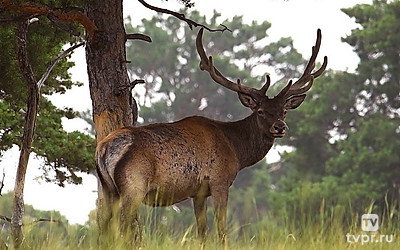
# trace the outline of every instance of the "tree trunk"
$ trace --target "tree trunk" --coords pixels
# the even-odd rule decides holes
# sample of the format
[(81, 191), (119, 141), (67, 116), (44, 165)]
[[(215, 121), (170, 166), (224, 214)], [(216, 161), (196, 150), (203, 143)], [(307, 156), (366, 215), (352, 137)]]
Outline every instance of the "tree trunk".
[[(90, 0), (86, 0), (84, 8), (87, 16), (94, 24), (97, 28), (94, 34), (93, 38), (89, 38), (86, 45), (86, 56), (90, 90), (92, 102), (94, 127), (96, 132), (96, 139), (98, 143), (111, 132), (117, 129), (127, 126), (133, 126), (136, 120), (137, 114), (137, 108), (136, 103), (132, 97), (126, 65), (126, 50), (125, 46), (126, 38), (123, 20), (122, 0), (104, 0), (100, 1)], [(100, 182), (98, 180), (97, 219), (99, 230), (99, 242), (101, 242), (104, 234), (108, 231), (112, 214), (110, 208), (111, 204), (107, 204)]]
[(112, 131), (125, 126), (134, 126), (137, 111), (136, 104), (132, 97), (129, 86), (129, 78), (127, 72), (126, 63), (125, 32), (123, 20), (122, 0), (107, 0), (101, 1), (87, 0), (85, 3), (85, 11), (88, 17), (97, 27), (93, 38), (88, 40), (86, 47), (86, 56), (90, 90), (92, 100), (93, 114), (97, 141), (101, 140)]
[(24, 131), (20, 149), (21, 149), (14, 190), (13, 212), (11, 222), (12, 232), (11, 232), (14, 248), (19, 248), (23, 242), (22, 222), (24, 211), (24, 202), (23, 197), (25, 178), (27, 167), (33, 139), (36, 123), (37, 114), (39, 106), (39, 89), (27, 57), (26, 40), (27, 29), (29, 24), (27, 20), (19, 23), (15, 31), (17, 39), (17, 55), (20, 69), (23, 76), (28, 87), (27, 106), (27, 111), (25, 119)]

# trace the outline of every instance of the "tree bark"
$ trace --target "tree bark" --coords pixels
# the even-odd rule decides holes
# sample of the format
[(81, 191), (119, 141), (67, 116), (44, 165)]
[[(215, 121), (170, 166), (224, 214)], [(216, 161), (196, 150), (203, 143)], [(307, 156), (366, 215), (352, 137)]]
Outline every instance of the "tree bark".
[(31, 67), (28, 60), (26, 44), (27, 38), (27, 29), (29, 24), (27, 20), (19, 23), (15, 31), (17, 39), (17, 55), (20, 69), (28, 88), (27, 105), (27, 111), (25, 119), (24, 131), (21, 145), (21, 149), (14, 190), (13, 212), (11, 222), (12, 231), (11, 232), (14, 248), (19, 248), (23, 242), (22, 222), (24, 211), (24, 202), (23, 197), (25, 178), (29, 157), (31, 151), (32, 143), (36, 125), (36, 121), (40, 98), (38, 85), (37, 84)]
[(136, 103), (132, 97), (129, 85), (129, 79), (126, 66), (126, 51), (125, 44), (126, 38), (123, 20), (122, 0), (106, 0), (102, 1), (86, 0), (84, 9), (89, 19), (94, 23), (97, 28), (93, 38), (89, 38), (86, 47), (86, 56), (90, 90), (93, 110), (93, 117), (96, 133), (97, 142), (101, 140), (112, 131), (122, 127), (134, 125), (137, 111)]
[[(84, 8), (86, 14), (97, 28), (93, 37), (88, 39), (86, 47), (86, 57), (90, 91), (92, 102), (94, 127), (96, 132), (96, 139), (98, 143), (111, 132), (117, 129), (127, 126), (133, 126), (137, 117), (137, 108), (136, 103), (132, 96), (126, 64), (126, 46), (125, 48), (126, 37), (123, 20), (122, 0), (104, 0), (100, 1), (92, 0), (86, 0)], [(102, 189), (100, 181), (98, 181), (97, 218), (99, 229), (99, 242), (101, 243), (103, 239), (102, 235), (106, 234), (109, 228), (111, 216), (111, 204), (108, 203)]]
[(20, 248), (23, 241), (23, 234), (22, 230), (24, 210), (24, 190), (25, 178), (35, 132), (37, 116), (39, 110), (40, 96), (40, 89), (50, 74), (56, 63), (62, 58), (77, 48), (83, 45), (84, 43), (77, 44), (62, 52), (52, 60), (39, 81), (36, 81), (31, 65), (28, 58), (27, 45), (27, 35), (29, 23), (29, 19), (18, 23), (15, 29), (15, 32), (17, 40), (17, 57), (21, 73), (28, 87), (27, 98), (27, 110), (25, 118), (24, 131), (20, 148), (20, 154), (16, 176), (14, 191), (13, 212), (11, 220), (12, 236), (12, 240), (14, 248)]

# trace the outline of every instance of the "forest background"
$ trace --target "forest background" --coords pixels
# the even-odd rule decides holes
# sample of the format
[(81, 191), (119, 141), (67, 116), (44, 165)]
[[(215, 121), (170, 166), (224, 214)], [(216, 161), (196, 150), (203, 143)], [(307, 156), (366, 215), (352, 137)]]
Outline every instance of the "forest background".
[[(367, 212), (380, 214), (390, 225), (389, 231), (399, 229), (400, 179), (400, 95), (400, 38), (397, 34), (400, 29), (400, 5), (398, 1), (375, 1), (370, 5), (358, 5), (342, 10), (360, 26), (343, 39), (357, 54), (360, 60), (355, 72), (329, 70), (316, 82), (303, 105), (297, 110), (288, 115), (289, 134), (283, 139), (277, 141), (276, 150), (279, 154), (279, 160), (273, 163), (264, 161), (240, 173), (231, 190), (229, 200), (229, 223), (240, 235), (252, 235), (264, 218), (270, 218), (278, 224), (291, 224), (300, 228), (318, 222), (322, 218), (335, 217), (344, 227), (353, 225), (355, 217)], [(133, 42), (127, 43), (127, 55), (132, 56), (129, 71), (132, 77), (145, 79), (146, 85), (135, 88), (133, 93), (139, 105), (139, 120), (141, 124), (174, 121), (190, 115), (201, 115), (214, 119), (225, 121), (238, 120), (250, 112), (240, 105), (235, 94), (214, 84), (205, 73), (200, 71), (193, 41), (195, 34), (177, 19), (163, 15), (156, 15), (133, 26), (129, 18), (125, 19), (127, 32), (139, 32), (147, 34), (153, 39), (153, 43)], [(291, 37), (283, 37), (274, 42), (266, 42), (265, 37), (272, 24), (267, 21), (247, 23), (239, 16), (221, 20), (218, 12), (207, 18), (195, 10), (182, 10), (191, 19), (217, 27), (221, 23), (233, 30), (232, 34), (211, 33), (207, 35), (205, 45), (209, 54), (213, 55), (220, 70), (229, 76), (245, 79), (245, 84), (259, 87), (266, 72), (276, 80), (271, 95), (290, 79), (298, 77), (308, 56), (299, 53)], [(63, 128), (63, 120), (79, 117), (90, 123), (90, 111), (79, 113), (70, 108), (58, 108), (52, 103), (53, 94), (62, 94), (72, 87), (81, 84), (73, 81), (67, 71), (74, 63), (64, 60), (55, 69), (42, 92), (39, 117), (33, 151), (41, 161), (42, 179), (62, 186), (68, 183), (81, 183), (80, 172), (91, 174), (94, 166), (93, 155), (95, 143), (92, 130), (67, 132)], [(0, 43), (5, 52), (1, 61), (0, 116), (0, 149), (2, 154), (19, 143), (21, 137), (26, 94), (15, 59), (15, 42), (12, 29), (2, 25)], [(68, 42), (77, 42), (50, 25), (32, 25), (29, 50), (36, 73), (44, 70), (46, 62), (51, 58)], [(195, 223), (190, 203), (184, 202), (171, 209), (155, 209), (150, 212), (154, 225), (166, 225), (176, 231), (183, 231)], [(11, 216), (9, 194), (0, 198), (0, 215)], [(52, 213), (32, 209), (25, 213), (35, 219)], [(95, 222), (93, 215), (83, 227), (87, 229)], [(66, 218), (57, 212), (52, 214), (67, 223)]]

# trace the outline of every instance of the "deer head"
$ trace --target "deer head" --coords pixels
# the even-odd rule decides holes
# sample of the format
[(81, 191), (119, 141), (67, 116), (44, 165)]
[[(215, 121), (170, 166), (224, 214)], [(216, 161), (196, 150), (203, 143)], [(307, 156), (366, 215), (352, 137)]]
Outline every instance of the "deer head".
[(286, 86), (273, 98), (268, 97), (266, 93), (270, 85), (270, 78), (267, 74), (265, 84), (259, 89), (254, 88), (242, 85), (240, 79), (234, 82), (226, 78), (213, 64), (212, 56), (207, 57), (202, 42), (203, 28), (199, 30), (196, 40), (196, 47), (201, 59), (200, 64), (200, 69), (208, 72), (213, 80), (224, 87), (237, 92), (240, 100), (243, 105), (250, 108), (256, 116), (258, 126), (267, 137), (279, 138), (284, 136), (288, 127), (284, 121), (287, 110), (296, 109), (304, 100), (306, 96), (306, 92), (311, 88), (314, 79), (322, 74), (327, 65), (327, 56), (324, 57), (324, 61), (321, 67), (313, 73), (312, 72), (315, 67), (315, 61), (319, 51), (321, 42), (321, 32), (318, 28), (316, 42), (312, 49), (312, 55), (305, 68), (304, 73), (294, 84), (291, 79)]

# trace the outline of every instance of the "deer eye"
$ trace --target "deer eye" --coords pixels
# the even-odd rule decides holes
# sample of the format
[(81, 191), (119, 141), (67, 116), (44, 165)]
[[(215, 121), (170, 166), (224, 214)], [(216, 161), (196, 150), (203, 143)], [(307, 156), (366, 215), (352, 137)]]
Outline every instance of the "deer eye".
[(264, 111), (260, 109), (258, 110), (257, 111), (258, 115), (263, 116), (264, 116)]

